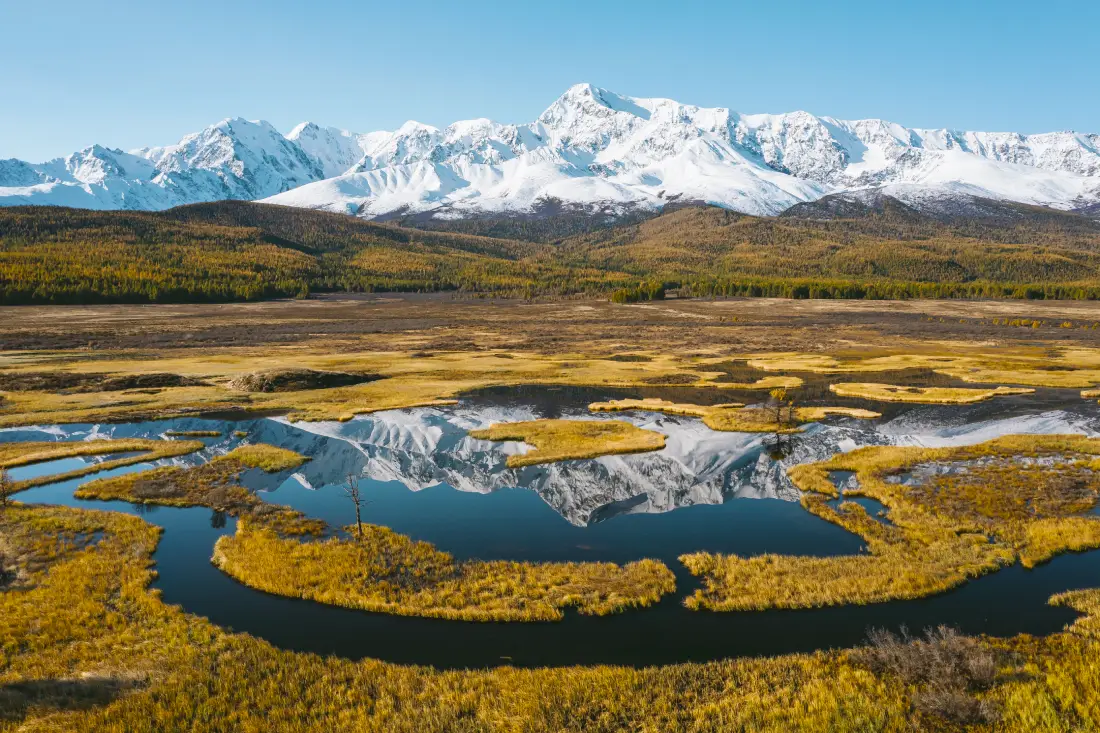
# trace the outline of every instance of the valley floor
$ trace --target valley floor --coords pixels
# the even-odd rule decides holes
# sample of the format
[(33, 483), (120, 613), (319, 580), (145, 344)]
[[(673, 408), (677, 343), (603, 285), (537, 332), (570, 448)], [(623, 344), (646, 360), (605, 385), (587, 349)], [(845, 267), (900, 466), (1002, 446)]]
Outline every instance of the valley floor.
[(721, 348), (743, 352), (858, 350), (861, 354), (928, 341), (961, 341), (968, 345), (1026, 345), (1042, 342), (1100, 345), (1100, 305), (1089, 301), (947, 300), (870, 301), (866, 300), (803, 300), (752, 298), (667, 300), (635, 305), (612, 304), (603, 299), (527, 302), (436, 293), (320, 296), (307, 299), (219, 304), (58, 306), (0, 307), (0, 349), (183, 349), (240, 346), (327, 344), (336, 349), (392, 350), (407, 347), (455, 350), (497, 348), (533, 350), (545, 353), (608, 353), (616, 349)]
[[(971, 639), (942, 630), (916, 640), (884, 638), (869, 648), (639, 669), (609, 666), (455, 671), (333, 658), (282, 650), (166, 605), (149, 587), (159, 531), (141, 519), (110, 512), (12, 504), (0, 507), (0, 572), (0, 730), (222, 730), (535, 731), (978, 730), (1062, 731), (1100, 728), (1098, 591), (1077, 592), (1054, 599), (1087, 614), (1063, 632), (1043, 638)], [(630, 306), (591, 301), (537, 303), (460, 300), (434, 295), (326, 298), (228, 305), (40, 307), (0, 308), (0, 421), (4, 426), (119, 420), (231, 410), (289, 413), (302, 419), (341, 419), (376, 409), (440, 403), (471, 389), (508, 385), (613, 385), (678, 390), (683, 408), (697, 388), (765, 400), (777, 377), (787, 377), (792, 395), (836, 399), (827, 387), (836, 382), (889, 382), (900, 375), (928, 384), (966, 382), (1080, 390), (1100, 385), (1100, 305), (1084, 302), (673, 300)], [(357, 374), (362, 381), (346, 386), (279, 392), (243, 391), (236, 380), (249, 372), (290, 369)], [(928, 499), (931, 511), (904, 544), (867, 518), (866, 535), (892, 547), (963, 536), (975, 517)], [(1065, 484), (1058, 511), (1072, 515), (1095, 488)], [(877, 495), (905, 519), (923, 509), (906, 504), (883, 483)], [(713, 585), (714, 607), (737, 587)], [(991, 501), (978, 487), (965, 486), (979, 501)], [(1073, 464), (1091, 477), (1097, 466)]]

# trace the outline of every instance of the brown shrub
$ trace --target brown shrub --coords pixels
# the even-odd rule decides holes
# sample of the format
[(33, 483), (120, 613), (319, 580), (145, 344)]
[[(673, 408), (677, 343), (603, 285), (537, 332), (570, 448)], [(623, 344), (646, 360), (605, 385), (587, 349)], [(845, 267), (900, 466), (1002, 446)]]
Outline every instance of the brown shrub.
[(927, 629), (922, 638), (913, 638), (903, 626), (899, 635), (884, 629), (872, 629), (868, 635), (870, 645), (853, 653), (853, 660), (869, 669), (877, 675), (892, 675), (917, 688), (913, 695), (913, 706), (919, 713), (963, 725), (996, 722), (1000, 711), (992, 701), (980, 699), (975, 694), (989, 690), (995, 683), (999, 666), (998, 656), (993, 650), (975, 638), (964, 636), (957, 629), (941, 626), (935, 629)]

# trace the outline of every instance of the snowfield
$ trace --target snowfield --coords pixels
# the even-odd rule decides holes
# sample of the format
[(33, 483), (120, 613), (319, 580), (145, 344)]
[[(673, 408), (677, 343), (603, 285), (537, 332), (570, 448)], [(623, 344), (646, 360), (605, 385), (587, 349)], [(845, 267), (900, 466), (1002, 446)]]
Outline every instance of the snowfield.
[(883, 120), (845, 121), (803, 113), (741, 115), (724, 108), (701, 108), (669, 100), (625, 97), (584, 83), (570, 88), (531, 124), (507, 125), (484, 119), (456, 122), (443, 130), (411, 121), (394, 130), (360, 134), (303, 122), (285, 136), (267, 122), (228, 118), (173, 145), (125, 152), (95, 145), (66, 157), (40, 164), (0, 160), (0, 205), (60, 205), (89, 208), (157, 210), (183, 204), (225, 199), (244, 199), (344, 213), (370, 218), (402, 213), (429, 213), (443, 217), (535, 213), (548, 202), (609, 211), (658, 208), (671, 200), (702, 201), (750, 214), (775, 215), (793, 205), (838, 193), (886, 192), (918, 208), (939, 205), (953, 197), (983, 197), (1068, 209), (1100, 203), (1100, 135), (1060, 132), (1031, 135), (906, 128)]

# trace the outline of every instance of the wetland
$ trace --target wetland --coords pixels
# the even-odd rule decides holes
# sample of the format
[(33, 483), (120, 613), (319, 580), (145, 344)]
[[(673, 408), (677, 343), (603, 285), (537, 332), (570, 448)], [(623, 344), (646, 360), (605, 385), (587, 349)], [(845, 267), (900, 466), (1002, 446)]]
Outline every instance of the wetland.
[[(1088, 304), (1027, 304), (1036, 327), (1013, 329), (1009, 304), (687, 301), (636, 307), (600, 303), (520, 304), (367, 298), (201, 307), (27, 309), (0, 323), (0, 458), (6, 502), (0, 510), (0, 730), (314, 729), (437, 730), (878, 730), (1067, 730), (1094, 727), (1097, 590), (1100, 584), (1097, 490), (1100, 357), (1093, 329), (1043, 331), (1043, 322), (1092, 318)], [(948, 674), (934, 688), (948, 706), (927, 704), (931, 672), (914, 670), (956, 654), (985, 669), (979, 682)], [(361, 493), (361, 528), (348, 487)]]

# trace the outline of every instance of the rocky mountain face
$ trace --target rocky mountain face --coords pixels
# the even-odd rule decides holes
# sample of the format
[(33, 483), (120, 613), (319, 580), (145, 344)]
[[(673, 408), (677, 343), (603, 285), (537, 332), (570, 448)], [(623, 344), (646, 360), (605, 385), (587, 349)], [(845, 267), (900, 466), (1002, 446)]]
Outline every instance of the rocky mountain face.
[(1083, 209), (1100, 203), (1100, 135), (1066, 132), (1033, 135), (906, 128), (883, 120), (846, 121), (802, 112), (748, 115), (721, 108), (702, 108), (665, 99), (630, 98), (584, 83), (568, 89), (533, 122), (515, 125), (480, 119), (457, 122), (443, 129), (409, 121), (397, 130), (358, 134), (305, 122), (284, 136), (267, 123), (228, 118), (173, 145), (125, 152), (97, 146), (39, 165), (16, 160), (0, 161), (0, 205), (51, 204), (91, 208), (162, 209), (182, 204), (225, 199), (250, 199), (372, 217), (418, 214), (451, 219), (484, 215), (527, 215), (562, 207), (621, 213), (658, 209), (670, 202), (701, 201), (752, 214), (769, 215), (830, 195), (890, 196), (918, 209), (942, 207), (959, 198), (1004, 200), (1063, 209)]

